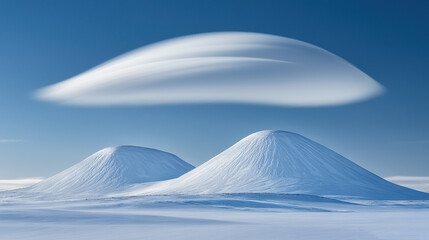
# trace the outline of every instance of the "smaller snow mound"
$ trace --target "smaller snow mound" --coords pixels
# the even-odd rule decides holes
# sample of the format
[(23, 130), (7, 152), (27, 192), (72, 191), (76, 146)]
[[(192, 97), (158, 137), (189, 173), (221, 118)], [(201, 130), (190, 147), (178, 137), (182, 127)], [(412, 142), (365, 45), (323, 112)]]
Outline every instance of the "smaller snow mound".
[(32, 192), (47, 193), (61, 196), (68, 195), (85, 194), (90, 195), (105, 194), (124, 189), (133, 184), (164, 180), (175, 178), (194, 168), (189, 164), (172, 154), (154, 149), (132, 146), (119, 146), (106, 148), (95, 153), (79, 163), (49, 178), (26, 189), (27, 191)]

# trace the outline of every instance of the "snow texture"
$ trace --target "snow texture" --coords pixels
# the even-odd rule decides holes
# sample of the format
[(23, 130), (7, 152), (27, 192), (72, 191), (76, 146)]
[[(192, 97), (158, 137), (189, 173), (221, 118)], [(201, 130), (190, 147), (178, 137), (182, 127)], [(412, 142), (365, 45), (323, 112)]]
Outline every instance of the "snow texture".
[(241, 32), (218, 32), (187, 36), (161, 42), (146, 46), (113, 59), (67, 80), (39, 90), (36, 94), (37, 98), (62, 104), (85, 105), (136, 105), (225, 102), (295, 106), (311, 106), (340, 105), (368, 99), (381, 93), (384, 88), (370, 77), (343, 59), (327, 51), (308, 43), (289, 38), (266, 34)]
[(153, 184), (149, 186), (136, 187), (126, 194), (128, 195), (163, 194), (207, 194), (230, 193), (273, 193), (306, 194), (322, 196), (334, 196), (338, 198), (383, 199), (429, 199), (429, 194), (420, 192), (391, 183), (360, 167), (349, 160), (329, 149), (317, 143), (298, 134), (282, 131), (274, 131), (269, 130), (255, 133), (243, 139), (225, 151), (200, 166), (178, 178)]

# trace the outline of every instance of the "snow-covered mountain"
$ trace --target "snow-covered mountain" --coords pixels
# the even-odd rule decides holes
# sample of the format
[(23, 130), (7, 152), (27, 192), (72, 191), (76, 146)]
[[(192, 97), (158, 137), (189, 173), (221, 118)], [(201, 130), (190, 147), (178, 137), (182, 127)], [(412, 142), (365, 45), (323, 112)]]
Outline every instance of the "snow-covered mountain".
[(73, 166), (43, 181), (23, 190), (28, 193), (45, 193), (58, 195), (58, 196), (83, 194), (88, 195), (96, 195), (109, 193), (123, 189), (133, 184), (165, 180), (175, 178), (194, 168), (194, 167), (172, 154), (154, 149), (132, 146), (108, 147), (99, 151)]
[(366, 199), (429, 199), (429, 194), (423, 193), (394, 184), (379, 177), (331, 150), (313, 141), (298, 134), (282, 131), (262, 131), (250, 135), (215, 157), (200, 166), (178, 178), (135, 189), (127, 194), (133, 195), (138, 194), (208, 194), (225, 193), (286, 193), (359, 198)]

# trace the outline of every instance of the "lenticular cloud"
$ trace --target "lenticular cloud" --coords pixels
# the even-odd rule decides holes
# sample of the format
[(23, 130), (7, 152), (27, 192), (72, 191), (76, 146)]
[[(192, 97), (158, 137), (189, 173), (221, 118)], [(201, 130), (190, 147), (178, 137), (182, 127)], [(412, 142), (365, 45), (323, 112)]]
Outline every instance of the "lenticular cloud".
[(288, 38), (266, 34), (237, 32), (219, 32), (186, 36), (145, 46), (113, 59), (67, 80), (39, 90), (36, 95), (39, 99), (74, 105), (125, 105), (132, 104), (149, 105), (160, 104), (226, 102), (233, 103), (248, 103), (293, 106), (317, 106), (345, 104), (367, 99), (382, 92), (383, 87), (367, 75), (343, 59), (325, 50), (304, 42)]

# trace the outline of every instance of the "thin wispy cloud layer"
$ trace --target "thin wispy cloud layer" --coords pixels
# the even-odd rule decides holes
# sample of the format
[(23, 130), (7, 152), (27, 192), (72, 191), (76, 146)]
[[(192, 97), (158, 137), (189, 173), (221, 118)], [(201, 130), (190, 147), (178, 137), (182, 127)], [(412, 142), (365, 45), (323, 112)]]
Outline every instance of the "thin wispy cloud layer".
[(222, 102), (227, 103), (248, 103), (293, 106), (318, 106), (346, 104), (367, 99), (377, 95), (383, 91), (383, 87), (367, 75), (340, 57), (313, 45), (293, 39), (266, 34), (237, 32), (221, 32), (193, 35), (169, 40), (143, 47), (118, 57), (74, 77), (54, 85), (39, 90), (36, 94), (37, 98), (62, 104), (85, 105), (143, 105)]
[(22, 142), (22, 140), (16, 139), (0, 139), (0, 143), (13, 143)]
[(24, 179), (18, 179), (4, 180), (0, 180), (0, 191), (10, 190), (22, 188), (30, 186), (43, 180), (42, 178), (28, 178)]
[(429, 177), (411, 176), (392, 176), (385, 179), (387, 180), (403, 186), (418, 190), (425, 192), (429, 192)]

